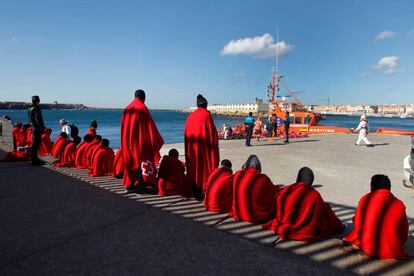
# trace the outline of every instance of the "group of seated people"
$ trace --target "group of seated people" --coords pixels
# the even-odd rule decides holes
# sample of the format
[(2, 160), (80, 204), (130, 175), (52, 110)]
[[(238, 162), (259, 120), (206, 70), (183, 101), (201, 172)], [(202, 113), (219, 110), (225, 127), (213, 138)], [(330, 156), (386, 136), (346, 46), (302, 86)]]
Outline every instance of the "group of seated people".
[[(270, 178), (261, 172), (261, 163), (256, 155), (251, 155), (240, 170), (233, 174), (231, 162), (226, 159), (222, 160), (219, 167), (212, 172), (203, 190), (204, 194), (204, 205), (207, 211), (225, 213), (237, 220), (260, 224), (263, 228), (274, 232), (280, 239), (312, 242), (342, 234), (346, 227), (335, 214), (328, 203), (324, 201), (318, 191), (312, 186), (314, 182), (314, 173), (310, 168), (304, 167), (299, 170), (295, 183), (284, 187), (273, 184)], [(404, 259), (408, 257), (403, 248), (408, 236), (408, 221), (406, 216), (404, 204), (392, 195), (390, 179), (384, 175), (374, 175), (371, 180), (371, 192), (362, 197), (357, 208), (353, 221), (354, 229), (343, 238), (343, 245), (355, 250), (359, 249), (372, 256), (383, 259)], [(191, 187), (186, 180), (185, 166), (178, 158), (178, 153), (177, 149), (172, 149), (161, 161), (157, 180), (158, 184), (158, 195), (180, 195), (186, 197), (191, 194)]]

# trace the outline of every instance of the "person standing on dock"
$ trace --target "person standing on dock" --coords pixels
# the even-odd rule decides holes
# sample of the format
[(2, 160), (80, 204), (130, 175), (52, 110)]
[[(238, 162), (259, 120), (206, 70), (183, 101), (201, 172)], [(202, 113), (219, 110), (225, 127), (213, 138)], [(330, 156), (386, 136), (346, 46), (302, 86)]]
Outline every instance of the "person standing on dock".
[(36, 96), (32, 96), (32, 106), (28, 110), (29, 120), (32, 126), (32, 143), (31, 150), (32, 158), (31, 156), (32, 162), (32, 166), (37, 166), (46, 164), (38, 158), (38, 149), (40, 145), (41, 141), (41, 136), (45, 128), (42, 113), (40, 107), (40, 100), (39, 96), (34, 95)]
[(136, 90), (134, 99), (124, 110), (121, 121), (121, 145), (120, 149), (124, 168), (123, 183), (126, 189), (126, 193), (136, 192), (141, 193), (146, 191), (146, 186), (151, 185), (156, 189), (155, 182), (156, 184), (157, 166), (161, 156), (159, 152), (164, 142), (164, 141), (148, 109), (144, 103), (146, 96), (144, 90)]
[(248, 117), (245, 119), (244, 124), (246, 128), (246, 146), (252, 146), (251, 144), (251, 140), (253, 132), (255, 120), (253, 117), (253, 113), (251, 112), (249, 112)]
[(273, 114), (272, 118), (273, 120), (273, 125), (272, 123), (273, 129), (274, 137), (277, 137), (278, 135), (277, 130), (278, 132), (278, 118), (276, 114)]
[(197, 109), (188, 116), (185, 126), (184, 132), (185, 154), (187, 173), (188, 179), (192, 185), (194, 196), (198, 199), (202, 199), (206, 184), (210, 175), (214, 169), (218, 167), (220, 159), (219, 152), (218, 133), (210, 112), (207, 109), (208, 102), (200, 93), (197, 97)]
[(286, 137), (284, 142), (287, 143), (289, 143), (289, 130), (291, 122), (291, 120), (289, 112), (287, 110), (284, 122), (285, 129), (285, 133)]
[(358, 126), (355, 130), (355, 132), (359, 131), (359, 136), (357, 142), (356, 141), (355, 145), (359, 146), (362, 140), (368, 147), (372, 147), (373, 146), (371, 142), (369, 141), (367, 137), (369, 130), (368, 120), (367, 119), (365, 115), (361, 115), (361, 120)]

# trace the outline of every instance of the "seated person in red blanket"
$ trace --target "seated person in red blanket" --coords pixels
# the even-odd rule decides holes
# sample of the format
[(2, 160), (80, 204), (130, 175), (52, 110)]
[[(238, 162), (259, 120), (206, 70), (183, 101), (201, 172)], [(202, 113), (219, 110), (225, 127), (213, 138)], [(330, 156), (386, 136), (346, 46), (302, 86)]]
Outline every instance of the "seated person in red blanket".
[(304, 167), (299, 170), (295, 184), (289, 185), (282, 189), (275, 197), (276, 213), (276, 217), (271, 221), (264, 225), (263, 228), (273, 231), (281, 238), (307, 242), (311, 242), (325, 238), (342, 232), (344, 227), (332, 210), (329, 204), (325, 203), (319, 193), (312, 186), (314, 179), (313, 171), (307, 167)]
[(92, 157), (96, 149), (101, 146), (102, 138), (102, 136), (100, 135), (96, 135), (92, 141), (87, 147), (85, 151), (85, 159), (84, 161), (88, 169), (91, 165), (92, 167)]
[(404, 259), (408, 258), (408, 254), (404, 251), (403, 247), (408, 237), (408, 223), (405, 209), (405, 205), (390, 192), (391, 186), (390, 179), (384, 175), (374, 175), (371, 180), (371, 192), (363, 196), (360, 200), (353, 220), (354, 224), (354, 228), (348, 235), (344, 237), (345, 241), (352, 244), (354, 248), (359, 249), (369, 255), (382, 259)]
[(97, 134), (97, 132), (96, 132), (98, 125), (96, 120), (93, 120), (90, 125), (89, 130), (88, 128), (87, 134), (92, 135), (94, 138)]
[(60, 159), (56, 161), (53, 165), (59, 167), (75, 167), (76, 149), (77, 145), (81, 142), (80, 137), (75, 137), (74, 136), (73, 141), (68, 140), (62, 154)]
[(91, 166), (89, 169), (89, 175), (92, 176), (100, 176), (111, 175), (115, 156), (113, 149), (109, 147), (109, 140), (107, 139), (102, 139), (101, 143), (99, 147), (97, 147), (92, 156), (92, 159)]
[(167, 155), (163, 156), (159, 169), (158, 174), (157, 180), (158, 186), (158, 194), (163, 195), (180, 195), (188, 198), (191, 194), (192, 189), (191, 184), (187, 179), (185, 172), (185, 167), (184, 163), (179, 160), (179, 152), (175, 149), (171, 149)]
[(206, 184), (204, 194), (205, 192), (204, 205), (207, 211), (216, 212), (222, 212), (226, 213), (231, 212), (233, 200), (233, 182), (234, 176), (232, 170), (232, 163), (227, 159), (223, 159), (220, 164), (220, 167), (215, 169), (210, 175)]
[(279, 188), (273, 184), (269, 177), (261, 173), (261, 163), (256, 155), (251, 155), (243, 166), (242, 169), (235, 174), (233, 184), (233, 201), (232, 212), (231, 214), (235, 219), (255, 223), (263, 223), (267, 222), (275, 217), (275, 210), (274, 198), (277, 193)]
[(86, 152), (86, 150), (89, 146), (92, 141), (93, 141), (94, 137), (88, 134), (87, 133), (84, 137), (84, 141), (80, 144), (76, 151), (75, 164), (76, 168), (78, 168), (83, 169), (88, 167), (86, 161), (86, 156), (85, 158)]
[(62, 131), (56, 140), (52, 148), (51, 154), (53, 158), (61, 159), (61, 155), (62, 155), (68, 141), (67, 138), (67, 133)]

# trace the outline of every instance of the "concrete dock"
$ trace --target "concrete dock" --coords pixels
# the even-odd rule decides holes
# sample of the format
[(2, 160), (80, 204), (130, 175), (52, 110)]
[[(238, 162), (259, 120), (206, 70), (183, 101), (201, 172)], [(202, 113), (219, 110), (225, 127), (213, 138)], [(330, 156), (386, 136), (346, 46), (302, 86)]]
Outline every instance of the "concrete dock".
[[(28, 162), (16, 163), (0, 163), (0, 183), (2, 190), (0, 198), (0, 224), (0, 271), (1, 275), (98, 274), (228, 274), (232, 275), (311, 274), (331, 275), (336, 274), (376, 274), (409, 275), (414, 273), (414, 260), (402, 261), (381, 261), (368, 257), (361, 253), (346, 252), (339, 246), (343, 235), (318, 242), (309, 244), (291, 241), (282, 241), (273, 245), (276, 236), (271, 232), (262, 230), (260, 226), (228, 219), (217, 227), (212, 225), (226, 215), (206, 212), (201, 203), (195, 200), (184, 200), (179, 197), (164, 197), (153, 195), (124, 194), (120, 180), (109, 177), (89, 177), (86, 170), (67, 168), (56, 169), (48, 166), (32, 167)], [(254, 147), (246, 148), (242, 140), (220, 141), (221, 158), (229, 158), (233, 163), (234, 170), (239, 169), (250, 154), (256, 154), (262, 162), (263, 171), (277, 184), (289, 184), (293, 182), (300, 167), (308, 166), (315, 171), (315, 185), (322, 196), (331, 206), (340, 219), (348, 225), (346, 233), (352, 228), (352, 217), (360, 197), (369, 191), (370, 176), (379, 173), (388, 175), (392, 182), (392, 192), (406, 204), (410, 227), (410, 235), (405, 249), (414, 256), (414, 190), (402, 186), (402, 160), (409, 153), (410, 137), (399, 136), (370, 135), (370, 140), (377, 145), (373, 148), (354, 146), (356, 135), (339, 135), (315, 135), (301, 139), (292, 139), (292, 143), (285, 145), (278, 139), (253, 142)], [(6, 136), (0, 147), (0, 159), (10, 148), (10, 137)], [(162, 154), (175, 147), (183, 154), (183, 144), (164, 145)], [(5, 127), (5, 134), (11, 130)]]

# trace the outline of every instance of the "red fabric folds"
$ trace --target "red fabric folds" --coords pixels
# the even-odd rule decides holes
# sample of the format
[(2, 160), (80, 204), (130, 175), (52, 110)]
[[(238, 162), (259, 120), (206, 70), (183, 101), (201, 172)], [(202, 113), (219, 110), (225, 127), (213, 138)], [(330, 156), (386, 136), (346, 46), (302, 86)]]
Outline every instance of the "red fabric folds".
[(191, 186), (186, 177), (185, 172), (185, 165), (177, 158), (165, 155), (162, 159), (161, 163), (159, 168), (157, 181), (158, 183), (158, 194), (163, 195), (180, 195), (186, 197), (191, 196)]
[(27, 135), (26, 130), (22, 127), (17, 131), (16, 129), (16, 143), (17, 147), (22, 147), (27, 146)]
[(142, 101), (137, 98), (135, 98), (124, 110), (121, 121), (121, 147), (124, 170), (123, 183), (127, 188), (131, 185), (138, 185), (137, 171), (141, 170), (145, 183), (154, 185), (156, 181), (157, 167), (160, 157), (159, 152), (164, 142), (148, 109)]
[(92, 166), (92, 157), (96, 149), (101, 146), (100, 141), (96, 139), (95, 139), (85, 148), (84, 164), (88, 167)]
[(19, 151), (15, 150), (11, 152), (8, 152), (6, 155), (0, 162), (13, 162), (26, 161), (30, 161), (31, 159), (31, 153), (27, 150)]
[(113, 176), (117, 178), (122, 178), (125, 169), (124, 167), (123, 160), (122, 151), (119, 149), (116, 153), (114, 161), (113, 168), (112, 176)]
[(73, 167), (75, 166), (76, 150), (76, 146), (74, 142), (72, 141), (68, 141), (61, 156), (60, 160), (56, 161), (54, 164), (54, 166), (61, 167)]
[(265, 175), (260, 173), (256, 168), (247, 168), (239, 171), (235, 174), (233, 184), (233, 205), (231, 214), (235, 219), (255, 223), (263, 223), (267, 222), (275, 217), (275, 206), (274, 202), (276, 194), (279, 190), (278, 186), (273, 185), (272, 181)]
[(385, 189), (379, 189), (379, 190), (369, 193), (362, 197), (359, 203), (353, 220), (354, 224), (354, 229), (344, 239), (360, 249), (367, 254), (373, 256), (383, 259), (404, 259), (408, 258), (408, 254), (404, 252), (403, 247), (408, 237), (408, 222), (403, 202), (394, 197), (390, 191)]
[(32, 145), (32, 129), (30, 126), (26, 131), (26, 143), (29, 147), (30, 146)]
[(78, 147), (76, 152), (75, 163), (76, 168), (83, 169), (88, 168), (88, 164), (86, 162), (86, 156), (85, 158), (86, 150), (91, 142), (89, 142), (83, 141)]
[(341, 222), (336, 216), (329, 205), (325, 203), (319, 193), (307, 183), (297, 183), (284, 187), (276, 196), (276, 217), (262, 228), (274, 231), (279, 238), (308, 242), (316, 241), (342, 232), (344, 227)]
[(56, 140), (52, 148), (51, 154), (53, 158), (61, 159), (61, 154), (62, 156), (65, 147), (68, 141), (67, 139), (61, 136), (59, 136)]
[(93, 136), (94, 137), (97, 135), (96, 130), (90, 129), (89, 128), (86, 134), (89, 135)]
[(213, 172), (209, 177), (206, 186), (204, 205), (207, 211), (216, 212), (225, 212), (223, 213), (231, 212), (233, 200), (233, 184), (234, 176), (231, 170), (220, 168), (216, 168)]
[(204, 108), (198, 108), (188, 116), (185, 126), (184, 134), (187, 174), (189, 181), (194, 182), (198, 188), (205, 190), (205, 185), (207, 182), (209, 176), (218, 165), (220, 159), (219, 154), (218, 133), (211, 115), (209, 111)]
[(51, 129), (47, 127), (41, 137), (41, 143), (38, 150), (38, 155), (42, 156), (46, 156), (50, 154), (52, 150), (53, 146), (53, 142), (52, 142), (50, 137), (51, 133)]
[(100, 145), (99, 148), (98, 146), (93, 154), (90, 170), (89, 168), (89, 175), (94, 177), (99, 176), (111, 175), (115, 156), (113, 149), (107, 146), (104, 146)]

